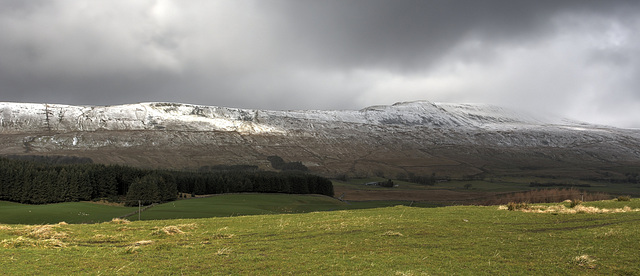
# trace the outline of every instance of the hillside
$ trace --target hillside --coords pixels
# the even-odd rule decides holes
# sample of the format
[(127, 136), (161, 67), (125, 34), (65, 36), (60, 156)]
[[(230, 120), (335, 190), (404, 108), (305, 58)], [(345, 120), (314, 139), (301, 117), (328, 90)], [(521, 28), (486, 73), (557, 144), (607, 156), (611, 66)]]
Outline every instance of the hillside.
[(196, 169), (203, 166), (243, 164), (256, 165), (263, 169), (272, 169), (266, 157), (278, 154), (287, 162), (300, 161), (313, 172), (327, 176), (361, 176), (380, 175), (394, 177), (410, 174), (456, 177), (490, 174), (511, 174), (598, 177), (621, 177), (640, 168), (640, 131), (593, 125), (543, 116), (533, 116), (490, 105), (408, 102), (385, 106), (370, 107), (360, 110), (326, 111), (283, 111), (255, 110), (170, 103), (147, 103), (112, 106), (76, 106), (49, 104), (0, 103), (0, 155), (59, 155), (91, 158), (94, 162), (159, 168)]

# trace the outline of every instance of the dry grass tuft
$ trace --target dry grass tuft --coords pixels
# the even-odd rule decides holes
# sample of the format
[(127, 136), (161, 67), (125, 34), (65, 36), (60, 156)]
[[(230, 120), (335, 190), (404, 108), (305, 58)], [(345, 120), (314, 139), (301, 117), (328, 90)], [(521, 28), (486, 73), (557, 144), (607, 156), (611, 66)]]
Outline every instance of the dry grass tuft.
[(5, 248), (14, 248), (27, 247), (31, 247), (35, 246), (35, 240), (23, 237), (24, 236), (19, 236), (19, 237), (11, 239), (6, 239), (1, 241), (0, 244), (1, 245)]
[(49, 248), (63, 248), (67, 246), (67, 244), (57, 239), (46, 239), (44, 240), (38, 241), (37, 245), (38, 247)]
[(181, 224), (177, 226), (181, 229), (188, 229), (190, 230), (198, 228), (198, 225), (195, 223), (191, 223), (187, 224)]
[(185, 229), (189, 229), (189, 230), (197, 228), (197, 224), (193, 223), (189, 223), (191, 224), (181, 224), (176, 226), (172, 225), (170, 226), (166, 226), (162, 228), (156, 228), (156, 230), (152, 232), (152, 234), (157, 235), (165, 234), (168, 235), (181, 234), (185, 234), (187, 233), (182, 230)]
[(21, 229), (14, 229), (15, 234), (32, 238), (39, 239), (62, 239), (67, 237), (67, 234), (64, 232), (58, 232), (53, 229), (59, 226), (57, 225), (35, 225), (31, 226), (25, 226)]
[[(635, 212), (639, 212), (640, 209), (631, 209), (630, 207), (626, 206), (622, 208), (614, 208), (610, 209), (577, 205), (572, 208), (568, 208), (563, 205), (541, 206), (543, 205), (530, 205), (526, 207), (519, 209), (512, 209), (518, 211), (529, 213), (550, 213), (571, 214), (582, 213), (591, 214), (614, 213)], [(498, 207), (499, 210), (506, 210), (509, 208), (504, 205)]]
[(10, 248), (32, 247), (47, 248), (62, 248), (67, 246), (67, 244), (60, 240), (67, 237), (67, 233), (55, 231), (55, 228), (66, 224), (59, 224), (53, 225), (42, 225), (24, 226), (20, 228), (2, 227), (6, 230), (11, 230), (13, 235), (14, 234), (19, 236), (16, 238), (2, 240), (0, 243), (1, 247)]
[(232, 251), (232, 249), (228, 247), (225, 247), (221, 248), (214, 254), (219, 255), (229, 255)]
[(588, 255), (582, 255), (574, 258), (573, 261), (576, 265), (587, 268), (592, 269), (594, 269), (596, 266), (595, 262), (597, 261), (592, 257)]
[(19, 248), (28, 247), (49, 248), (63, 248), (67, 246), (67, 244), (57, 239), (34, 239), (26, 237), (20, 236), (16, 238), (2, 240), (0, 243), (4, 248)]
[(151, 244), (154, 242), (151, 240), (140, 240), (142, 241), (138, 241), (133, 244), (133, 246), (142, 246)]
[(152, 234), (157, 235), (164, 234), (168, 235), (181, 234), (185, 234), (185, 232), (181, 230), (179, 226), (165, 226), (165, 227), (158, 229), (152, 232)]
[(0, 223), (0, 230), (12, 230), (12, 229), (11, 227), (6, 225), (1, 225)]
[(110, 223), (115, 224), (126, 224), (130, 223), (130, 221), (126, 219), (117, 218), (113, 218), (110, 222)]
[(153, 241), (151, 240), (140, 240), (142, 241), (138, 241), (129, 246), (125, 247), (123, 253), (130, 254), (138, 253), (141, 249), (139, 248), (142, 246), (148, 245), (153, 243)]
[(63, 221), (60, 222), (56, 225), (61, 226), (67, 225), (69, 224)]

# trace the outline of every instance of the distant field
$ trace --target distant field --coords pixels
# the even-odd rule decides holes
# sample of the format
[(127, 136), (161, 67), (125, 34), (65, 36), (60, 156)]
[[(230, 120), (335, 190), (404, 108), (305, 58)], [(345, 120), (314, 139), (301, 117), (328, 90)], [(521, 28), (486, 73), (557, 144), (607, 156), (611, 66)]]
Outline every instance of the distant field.
[(85, 202), (72, 202), (52, 204), (36, 205), (30, 205), (0, 201), (0, 223), (23, 224), (38, 224), (57, 223), (63, 221), (69, 223), (94, 223), (108, 221), (115, 217), (121, 216), (136, 210), (138, 208), (111, 206)]
[[(175, 201), (158, 205), (141, 212), (141, 220), (220, 217), (269, 214), (303, 213), (305, 212), (371, 208), (401, 205), (409, 205), (421, 207), (434, 207), (425, 203), (413, 203), (409, 201), (377, 201), (355, 202), (346, 203), (330, 197), (313, 195), (265, 194), (225, 194), (201, 198)], [(63, 221), (69, 223), (93, 223), (109, 221), (113, 218), (122, 216), (137, 211), (138, 207), (117, 207), (85, 202), (77, 202), (41, 205), (29, 205), (0, 201), (0, 223), (21, 224), (36, 224), (57, 223)], [(138, 220), (137, 214), (127, 218), (131, 220)]]
[(324, 196), (308, 195), (268, 194), (228, 194), (224, 195), (217, 195), (209, 197), (175, 201), (153, 207), (142, 213), (141, 219), (164, 219), (197, 218), (251, 215), (271, 214), (294, 213), (347, 209), (349, 205), (336, 199)]
[(0, 266), (4, 275), (61, 275), (92, 274), (96, 275), (135, 274), (155, 275), (184, 274), (281, 275), (286, 274), (339, 275), (640, 275), (639, 255), (640, 249), (640, 212), (632, 210), (640, 207), (640, 199), (629, 201), (603, 201), (584, 204), (604, 208), (630, 207), (623, 213), (530, 213), (502, 210), (497, 207), (457, 206), (434, 208), (389, 207), (372, 209), (196, 219), (134, 221), (129, 223), (116, 221), (96, 224), (44, 225), (0, 225)]
[(585, 185), (590, 185), (590, 187), (575, 187), (589, 192), (604, 192), (615, 196), (620, 195), (630, 195), (636, 197), (640, 196), (640, 184), (622, 183), (613, 183), (579, 180), (568, 178), (512, 177), (503, 177), (487, 178), (483, 180), (472, 180), (468, 181), (456, 180), (439, 182), (432, 186), (413, 183), (403, 181), (393, 180), (397, 187), (389, 188), (374, 186), (366, 186), (365, 183), (387, 180), (385, 178), (373, 177), (371, 178), (356, 178), (345, 181), (333, 180), (334, 188), (336, 198), (342, 196), (344, 200), (356, 201), (363, 200), (402, 200), (424, 201), (449, 205), (454, 204), (465, 204), (475, 200), (489, 198), (496, 194), (525, 191), (548, 188), (568, 188), (568, 186), (548, 187), (531, 187), (530, 182), (547, 183), (555, 183)]
[[(156, 219), (206, 218), (211, 217), (219, 217), (268, 214), (305, 213), (309, 212), (375, 208), (402, 205), (411, 205), (415, 207), (435, 207), (427, 203), (395, 200), (389, 201), (367, 201), (346, 203), (330, 197), (315, 195), (266, 194), (228, 194), (194, 199), (177, 201), (159, 205), (144, 211), (141, 216), (141, 220)], [(138, 218), (134, 216), (129, 219), (134, 220)]]

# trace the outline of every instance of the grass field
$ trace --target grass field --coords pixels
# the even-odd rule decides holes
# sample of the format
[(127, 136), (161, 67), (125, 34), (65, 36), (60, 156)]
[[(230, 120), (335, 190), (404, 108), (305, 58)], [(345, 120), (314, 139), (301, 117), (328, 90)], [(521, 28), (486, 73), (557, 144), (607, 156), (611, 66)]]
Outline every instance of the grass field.
[[(314, 195), (263, 194), (225, 194), (208, 197), (180, 200), (157, 205), (142, 212), (140, 218), (144, 220), (221, 217), (249, 215), (299, 213), (321, 211), (372, 208), (401, 205), (409, 205), (421, 207), (434, 207), (428, 203), (405, 201), (370, 201), (346, 203), (330, 197)], [(87, 202), (76, 202), (40, 205), (29, 205), (0, 201), (0, 223), (11, 224), (51, 224), (60, 222), (73, 223), (95, 223), (109, 221), (113, 218), (123, 216), (138, 210), (138, 207), (125, 207), (111, 206)], [(138, 220), (138, 214), (127, 217), (131, 220)]]
[[(399, 205), (410, 205), (411, 201), (386, 201), (354, 202), (346, 203), (330, 197), (314, 195), (266, 194), (226, 194), (224, 195), (217, 195), (210, 197), (176, 201), (156, 206), (143, 212), (141, 216), (141, 220), (156, 219), (204, 218), (211, 217), (218, 217), (271, 214), (302, 213), (317, 211), (326, 211), (352, 209), (372, 208)], [(423, 207), (429, 207), (428, 205), (421, 203), (415, 205)], [(132, 216), (131, 220), (137, 220), (137, 216)]]
[[(474, 275), (640, 275), (640, 212), (594, 214), (530, 213), (502, 210), (498, 207), (458, 206), (434, 208), (397, 207), (288, 214), (278, 214), (196, 219), (134, 221), (129, 223), (116, 221), (96, 224), (24, 225), (0, 225), (0, 265), (4, 274), (95, 274), (150, 274), (214, 274), (275, 275), (288, 274), (337, 275), (435, 275), (451, 274)], [(640, 208), (640, 199), (629, 201), (611, 201), (584, 203), (605, 208)]]
[(277, 194), (230, 194), (226, 195), (217, 195), (210, 197), (176, 201), (156, 206), (142, 213), (141, 219), (167, 219), (190, 218), (199, 218), (233, 216), (290, 213), (294, 213), (335, 209), (341, 207), (344, 203), (329, 197), (317, 196), (308, 196)]
[(84, 202), (73, 202), (39, 205), (31, 205), (0, 201), (0, 223), (40, 224), (55, 223), (63, 221), (69, 223), (92, 223), (109, 221), (113, 218), (127, 214), (137, 210), (137, 208), (127, 207), (110, 206)]

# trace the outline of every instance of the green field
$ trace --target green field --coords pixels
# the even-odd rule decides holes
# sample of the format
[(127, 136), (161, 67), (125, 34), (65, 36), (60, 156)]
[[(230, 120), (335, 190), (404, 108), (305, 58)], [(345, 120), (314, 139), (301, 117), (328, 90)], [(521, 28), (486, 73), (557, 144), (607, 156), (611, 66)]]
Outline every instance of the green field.
[[(532, 213), (502, 210), (497, 207), (459, 206), (428, 208), (398, 206), (384, 208), (286, 214), (277, 214), (196, 219), (134, 221), (129, 223), (109, 222), (94, 224), (28, 225), (0, 225), (0, 264), (3, 274), (42, 274), (67, 275), (72, 274), (115, 275), (144, 274), (148, 275), (187, 274), (280, 275), (284, 274), (341, 275), (582, 275), (640, 275), (640, 212), (592, 214)], [(584, 203), (602, 208), (640, 208), (640, 199), (629, 201), (609, 201)]]
[[(402, 202), (369, 202), (346, 203), (330, 197), (314, 195), (265, 194), (224, 194), (210, 197), (176, 201), (159, 205), (149, 209), (141, 214), (141, 220), (156, 219), (204, 218), (211, 217), (218, 217), (271, 214), (301, 213), (317, 211), (324, 211), (365, 208), (371, 208), (396, 205)], [(137, 220), (137, 217), (130, 218)]]
[(164, 219), (197, 218), (269, 214), (296, 213), (314, 211), (319, 211), (340, 209), (344, 209), (345, 203), (329, 197), (324, 196), (304, 195), (272, 194), (229, 194), (225, 195), (217, 195), (210, 197), (176, 201), (156, 206), (142, 213), (141, 219)]
[(36, 205), (31, 205), (0, 201), (0, 223), (40, 224), (55, 223), (63, 221), (69, 223), (92, 223), (109, 221), (113, 218), (127, 214), (137, 210), (137, 208), (125, 207), (109, 206), (85, 202), (72, 202), (52, 204)]
[[(265, 194), (225, 194), (208, 197), (180, 200), (157, 205), (142, 212), (140, 218), (144, 220), (221, 217), (250, 215), (298, 213), (321, 211), (372, 208), (400, 205), (409, 205), (423, 207), (432, 207), (427, 203), (414, 203), (407, 201), (382, 201), (354, 202), (346, 203), (330, 197), (313, 195)], [(48, 224), (61, 222), (74, 223), (93, 223), (109, 221), (113, 218), (123, 216), (139, 209), (135, 207), (126, 207), (110, 206), (86, 202), (76, 202), (40, 205), (29, 205), (0, 201), (0, 223), (15, 224)], [(138, 220), (137, 214), (127, 218), (131, 220)]]

